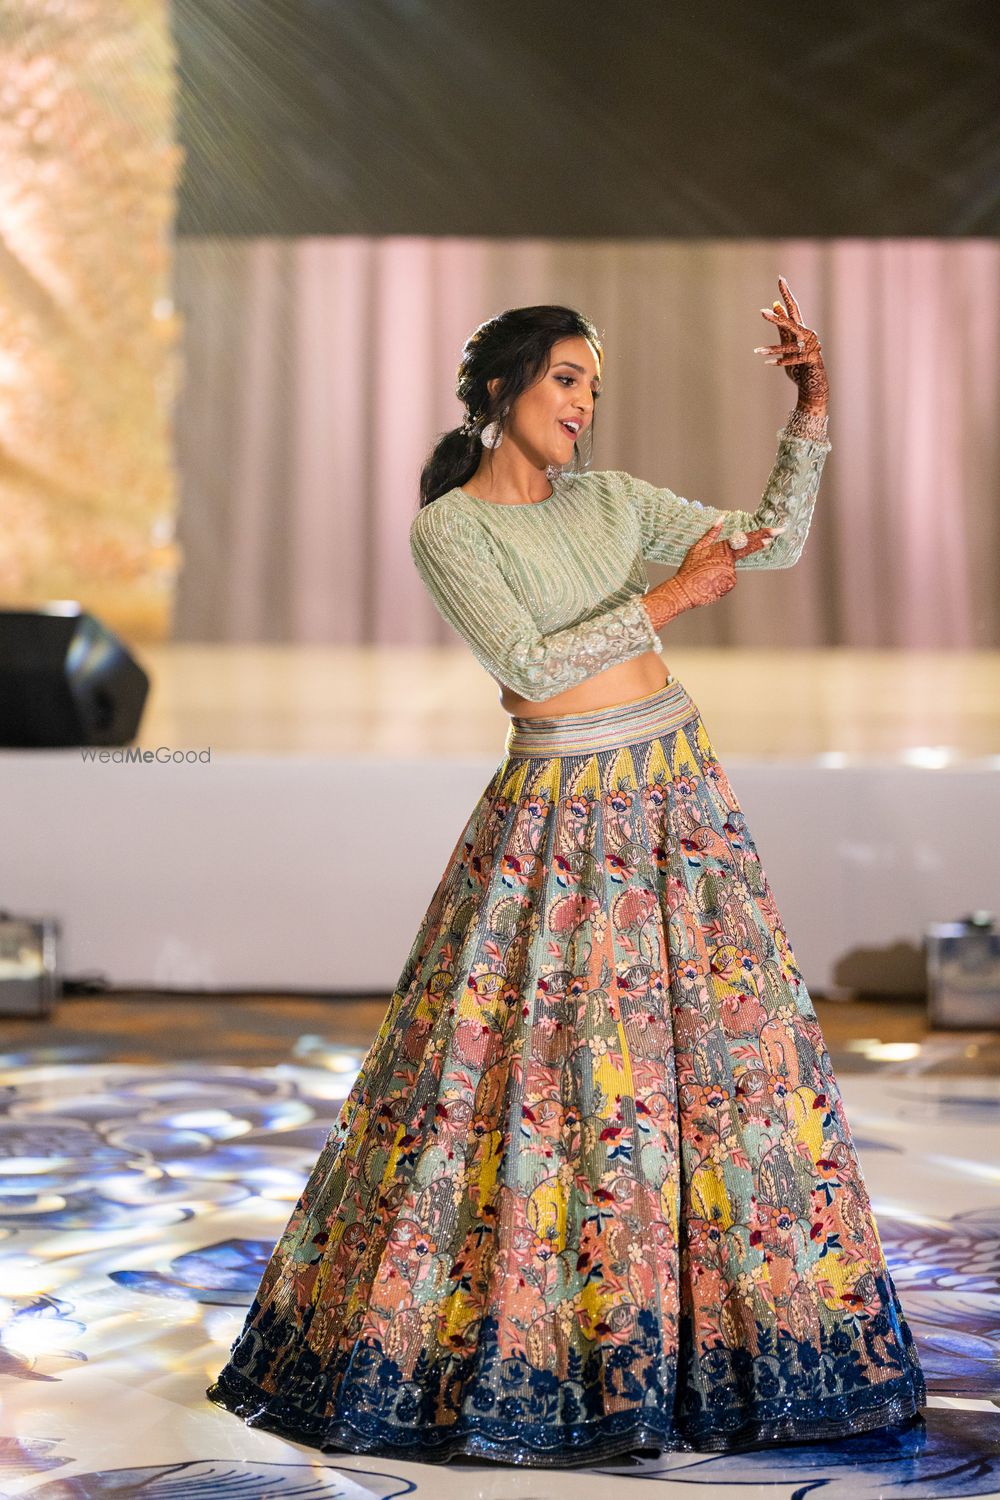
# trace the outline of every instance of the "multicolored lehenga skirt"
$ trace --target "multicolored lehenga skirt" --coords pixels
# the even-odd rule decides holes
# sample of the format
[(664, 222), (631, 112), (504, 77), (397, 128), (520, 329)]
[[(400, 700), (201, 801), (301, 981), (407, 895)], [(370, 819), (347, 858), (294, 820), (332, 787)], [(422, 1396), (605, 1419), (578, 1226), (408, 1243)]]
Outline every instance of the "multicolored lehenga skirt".
[(247, 1421), (319, 1448), (439, 1462), (461, 1453), (528, 1465), (572, 1466), (639, 1449), (720, 1449), (828, 1437), (908, 1422), (926, 1398), (920, 1363), (885, 1262), (830, 1057), (746, 821), (692, 699), (673, 675), (662, 689), (620, 707), (511, 722), (504, 755), (462, 831), (422, 921), (377, 1036), (265, 1270), (240, 1334), (208, 1396)]

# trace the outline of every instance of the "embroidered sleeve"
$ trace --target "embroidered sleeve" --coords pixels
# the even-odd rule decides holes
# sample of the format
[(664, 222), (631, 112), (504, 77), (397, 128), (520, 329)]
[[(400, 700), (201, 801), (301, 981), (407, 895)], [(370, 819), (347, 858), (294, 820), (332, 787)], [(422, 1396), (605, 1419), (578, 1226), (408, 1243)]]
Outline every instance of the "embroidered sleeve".
[(410, 528), (410, 548), (414, 563), (443, 618), (460, 634), (489, 673), (528, 700), (541, 702), (607, 668), (650, 650), (660, 650), (660, 642), (639, 595), (575, 625), (543, 634), (504, 578), (485, 532), (471, 519), (435, 500), (419, 510)]
[(736, 532), (747, 532), (765, 525), (784, 525), (785, 529), (766, 547), (743, 558), (735, 557), (736, 569), (770, 569), (791, 567), (800, 557), (809, 530), (823, 467), (831, 445), (825, 438), (827, 417), (811, 418), (811, 435), (805, 435), (795, 412), (778, 435), (778, 452), (761, 500), (755, 511), (718, 509), (623, 473), (622, 479), (626, 496), (638, 517), (644, 559), (679, 566), (690, 546), (721, 517), (724, 523), (718, 537), (726, 540)]

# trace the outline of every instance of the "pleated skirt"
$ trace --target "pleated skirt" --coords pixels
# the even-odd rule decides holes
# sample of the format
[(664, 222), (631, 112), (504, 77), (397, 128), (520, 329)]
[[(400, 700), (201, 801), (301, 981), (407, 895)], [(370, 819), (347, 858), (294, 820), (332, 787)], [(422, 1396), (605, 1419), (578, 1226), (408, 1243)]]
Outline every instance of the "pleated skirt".
[[(321, 1449), (432, 1461), (469, 1454), (517, 1464), (570, 1467), (641, 1449), (710, 1451), (825, 1438), (909, 1423), (926, 1398), (920, 1363), (885, 1261), (844, 1106), (810, 998), (748, 825), (694, 702), (674, 675), (662, 689), (620, 707), (511, 722), (503, 756), (460, 834), (417, 932), (377, 1035), (269, 1261), (227, 1362), (206, 1394), (247, 1422)], [(390, 864), (406, 858), (413, 796)], [(803, 866), (822, 871), (824, 850), (803, 850)]]

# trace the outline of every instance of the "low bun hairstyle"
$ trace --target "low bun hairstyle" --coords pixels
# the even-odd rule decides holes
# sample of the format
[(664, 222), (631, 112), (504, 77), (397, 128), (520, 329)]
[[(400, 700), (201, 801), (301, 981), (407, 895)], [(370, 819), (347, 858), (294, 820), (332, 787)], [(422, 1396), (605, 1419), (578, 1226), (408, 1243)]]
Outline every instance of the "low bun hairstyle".
[[(422, 468), (420, 483), (420, 508), (469, 480), (479, 466), (482, 450), (479, 434), (488, 423), (497, 421), (502, 432), (506, 413), (515, 400), (545, 372), (552, 346), (561, 339), (581, 335), (593, 345), (600, 365), (603, 360), (603, 347), (594, 324), (581, 313), (557, 304), (508, 309), (481, 324), (466, 340), (456, 378), (455, 393), (467, 409), (466, 422), (440, 436)], [(488, 381), (497, 379), (500, 383), (493, 397), (489, 394)], [(579, 448), (574, 444), (575, 465), (580, 468)]]

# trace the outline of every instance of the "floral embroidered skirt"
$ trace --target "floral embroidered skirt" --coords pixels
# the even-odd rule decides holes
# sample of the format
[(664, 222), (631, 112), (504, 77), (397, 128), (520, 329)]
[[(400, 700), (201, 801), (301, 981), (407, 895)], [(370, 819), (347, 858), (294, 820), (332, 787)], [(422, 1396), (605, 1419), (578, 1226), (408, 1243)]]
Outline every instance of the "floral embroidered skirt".
[(639, 1448), (709, 1450), (828, 1437), (907, 1422), (926, 1399), (920, 1363), (885, 1262), (830, 1057), (746, 821), (694, 703), (675, 676), (660, 691), (612, 709), (511, 721), (504, 755), (460, 835), (418, 931), (375, 1041), (267, 1265), (249, 1311), (209, 1397), (246, 1421), (318, 1448), (433, 1461), (463, 1454), (528, 1465), (573, 1466)]

